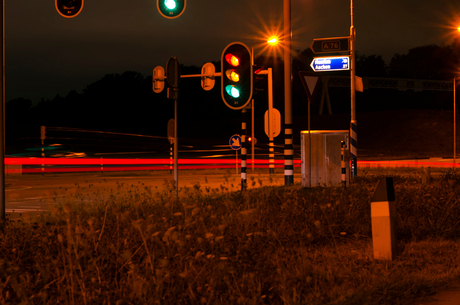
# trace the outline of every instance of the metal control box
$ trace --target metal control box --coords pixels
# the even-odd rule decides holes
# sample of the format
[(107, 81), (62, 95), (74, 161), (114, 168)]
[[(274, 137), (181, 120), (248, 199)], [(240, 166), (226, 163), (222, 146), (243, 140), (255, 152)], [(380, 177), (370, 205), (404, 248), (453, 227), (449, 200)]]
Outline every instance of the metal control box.
[[(312, 131), (301, 131), (301, 181), (303, 187), (332, 186), (339, 186), (344, 184), (349, 185), (349, 130), (314, 130)], [(342, 140), (345, 146), (342, 149)], [(344, 161), (342, 163), (342, 154)], [(345, 175), (341, 174), (345, 171)]]

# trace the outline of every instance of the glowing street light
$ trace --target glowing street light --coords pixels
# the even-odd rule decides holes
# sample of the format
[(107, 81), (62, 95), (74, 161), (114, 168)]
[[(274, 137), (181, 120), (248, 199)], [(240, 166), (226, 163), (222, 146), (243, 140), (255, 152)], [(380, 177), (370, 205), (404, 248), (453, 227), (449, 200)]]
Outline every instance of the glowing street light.
[(267, 42), (267, 43), (272, 44), (277, 44), (279, 41), (277, 37), (271, 37)]

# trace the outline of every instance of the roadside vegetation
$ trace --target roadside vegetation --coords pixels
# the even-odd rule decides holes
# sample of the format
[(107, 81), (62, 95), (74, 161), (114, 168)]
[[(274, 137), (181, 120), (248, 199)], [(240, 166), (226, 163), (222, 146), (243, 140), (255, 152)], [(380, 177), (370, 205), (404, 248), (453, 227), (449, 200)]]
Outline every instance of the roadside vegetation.
[(0, 233), (0, 304), (294, 304), (411, 304), (460, 278), (460, 248), (458, 241), (460, 234), (460, 175), (451, 169), (428, 178), (418, 174), (408, 173), (393, 175), (396, 201), (399, 253), (394, 261), (377, 261), (373, 259), (370, 204), (374, 190), (382, 175), (362, 174), (347, 188), (314, 188), (266, 186), (262, 183), (244, 192), (230, 192), (224, 184), (216, 190), (197, 183), (180, 190), (180, 197), (176, 200), (172, 183), (165, 181), (164, 189), (155, 189), (139, 184), (118, 184), (117, 189), (111, 189), (109, 198), (96, 192), (90, 196), (76, 193), (51, 206), (49, 212), (31, 220), (4, 224)]

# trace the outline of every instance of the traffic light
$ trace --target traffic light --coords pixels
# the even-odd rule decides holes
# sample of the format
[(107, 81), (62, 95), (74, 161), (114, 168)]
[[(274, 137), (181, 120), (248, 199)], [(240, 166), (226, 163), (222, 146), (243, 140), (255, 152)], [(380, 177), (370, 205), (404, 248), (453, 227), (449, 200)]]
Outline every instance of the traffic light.
[(223, 52), (221, 58), (221, 92), (224, 103), (230, 108), (236, 110), (244, 108), (251, 101), (253, 88), (253, 70), (251, 60), (251, 53), (249, 49), (245, 44), (238, 42), (233, 42), (226, 47)]
[(179, 17), (184, 12), (186, 5), (186, 0), (157, 0), (157, 6), (158, 10), (162, 16), (169, 19), (173, 19)]
[(266, 90), (267, 84), (267, 79), (266, 74), (259, 73), (264, 70), (264, 67), (254, 65), (253, 68), (254, 73), (253, 74), (253, 94), (254, 98), (258, 93), (261, 93)]
[(252, 142), (254, 142), (254, 144), (257, 144), (257, 140), (254, 136), (254, 138), (250, 136), (246, 136), (248, 137), (246, 139), (249, 145), (252, 145)]
[(85, 0), (55, 0), (55, 5), (56, 9), (60, 15), (66, 18), (72, 18), (78, 15), (81, 11), (83, 7), (84, 1)]

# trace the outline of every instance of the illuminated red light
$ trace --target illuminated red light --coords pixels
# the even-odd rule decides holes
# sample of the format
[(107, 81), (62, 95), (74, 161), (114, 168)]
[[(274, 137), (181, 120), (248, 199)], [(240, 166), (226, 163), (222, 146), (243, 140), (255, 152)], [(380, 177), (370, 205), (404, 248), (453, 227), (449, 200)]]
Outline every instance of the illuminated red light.
[(230, 53), (229, 53), (225, 55), (225, 58), (227, 62), (231, 65), (235, 67), (239, 66), (239, 58), (234, 55)]

